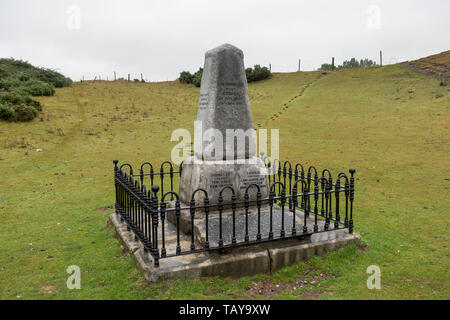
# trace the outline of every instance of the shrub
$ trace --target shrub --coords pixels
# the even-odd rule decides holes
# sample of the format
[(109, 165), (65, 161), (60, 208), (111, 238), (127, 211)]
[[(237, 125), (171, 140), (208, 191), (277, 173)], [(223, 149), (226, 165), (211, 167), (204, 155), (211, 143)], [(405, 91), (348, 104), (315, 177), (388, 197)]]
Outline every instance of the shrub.
[[(342, 65), (335, 66), (335, 69), (339, 70), (363, 67), (369, 67), (376, 66), (376, 62), (372, 60), (366, 58), (359, 61), (355, 58), (351, 58), (350, 60), (345, 60)], [(324, 62), (318, 70), (324, 70), (322, 71), (329, 70), (333, 70), (332, 65)]]
[(247, 81), (249, 82), (258, 81), (270, 78), (272, 75), (270, 70), (266, 67), (261, 67), (260, 65), (256, 65), (252, 68), (248, 68), (246, 69), (246, 73)]
[(199, 68), (199, 69), (193, 76), (192, 82), (196, 87), (200, 87), (201, 86), (201, 82), (203, 70), (203, 68)]
[(322, 64), (320, 68), (319, 69), (319, 70), (326, 71), (332, 70), (333, 68), (332, 64), (325, 63), (323, 64)]
[(21, 104), (25, 102), (25, 98), (27, 97), (17, 91), (12, 91), (14, 92), (4, 92), (0, 93), (0, 103), (6, 104), (10, 104), (12, 105), (17, 104)]
[(0, 119), (11, 121), (30, 121), (42, 110), (41, 103), (31, 98), (31, 96), (50, 96), (55, 94), (55, 87), (62, 87), (71, 85), (72, 82), (70, 78), (65, 77), (61, 74), (53, 70), (49, 69), (35, 67), (25, 61), (18, 60), (12, 59), (0, 59), (0, 100), (1, 110)]
[(15, 112), (17, 116), (17, 121), (30, 121), (34, 119), (37, 115), (37, 113), (38, 113), (36, 109), (32, 107), (27, 105), (22, 104), (15, 107)]
[(4, 78), (0, 80), (0, 88), (10, 91), (13, 88), (21, 87), (22, 83), (18, 78), (9, 76), (11, 77)]
[(140, 80), (136, 78), (135, 77), (134, 82), (140, 82)]
[[(261, 67), (260, 65), (256, 65), (252, 68), (248, 68), (245, 70), (246, 76), (248, 82), (258, 81), (270, 78), (272, 75), (271, 71), (266, 67)], [(194, 84), (196, 87), (200, 87), (202, 78), (203, 68), (199, 68), (199, 69), (196, 73), (192, 74), (190, 72), (186, 71), (181, 72), (178, 80), (182, 83)]]
[(178, 80), (182, 83), (191, 84), (193, 80), (193, 75), (188, 71), (185, 71), (181, 72)]
[(50, 96), (54, 95), (55, 91), (54, 86), (48, 83), (35, 79), (33, 79), (23, 82), (23, 83), (21, 87), (32, 96)]
[(17, 115), (14, 109), (8, 105), (4, 104), (0, 104), (0, 119), (8, 121), (16, 121), (17, 117)]

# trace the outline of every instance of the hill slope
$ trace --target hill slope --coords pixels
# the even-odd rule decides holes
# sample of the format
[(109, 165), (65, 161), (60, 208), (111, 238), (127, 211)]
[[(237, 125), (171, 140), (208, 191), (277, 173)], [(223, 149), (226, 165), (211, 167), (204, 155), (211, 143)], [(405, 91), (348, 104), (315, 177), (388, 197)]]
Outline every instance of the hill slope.
[(446, 83), (450, 83), (450, 50), (438, 54), (429, 56), (424, 58), (409, 62), (407, 62), (404, 64), (412, 70), (423, 74), (432, 76), (439, 80), (445, 81)]
[[(328, 169), (335, 173), (356, 167), (355, 229), (362, 235), (363, 245), (346, 247), (328, 255), (282, 269), (270, 277), (258, 276), (237, 280), (216, 278), (149, 285), (138, 274), (131, 258), (121, 254), (119, 244), (107, 222), (114, 201), (112, 159), (116, 158), (136, 164), (149, 160), (156, 164), (169, 159), (171, 150), (178, 143), (170, 141), (172, 131), (180, 127), (192, 130), (197, 111), (199, 88), (174, 82), (159, 83), (97, 82), (74, 83), (73, 87), (58, 89), (55, 96), (39, 98), (45, 107), (39, 118), (29, 123), (0, 123), (0, 167), (3, 177), (0, 181), (0, 215), (6, 232), (0, 233), (1, 298), (224, 298), (254, 298), (247, 289), (255, 283), (262, 286), (268, 283), (293, 283), (302, 273), (308, 279), (318, 274), (328, 275), (318, 282), (309, 282), (300, 288), (273, 293), (273, 298), (301, 298), (310, 295), (323, 298), (377, 299), (382, 298), (450, 298), (448, 273), (448, 189), (450, 100), (448, 86), (441, 86), (437, 80), (411, 71), (401, 64), (379, 68), (357, 69), (329, 73), (311, 72), (276, 74), (272, 79), (249, 85), (249, 95), (256, 128), (280, 128), (280, 158)], [(67, 290), (65, 269), (72, 264), (80, 266), (82, 273), (82, 290)], [(373, 264), (380, 266), (382, 274), (382, 290), (368, 290), (366, 268)]]

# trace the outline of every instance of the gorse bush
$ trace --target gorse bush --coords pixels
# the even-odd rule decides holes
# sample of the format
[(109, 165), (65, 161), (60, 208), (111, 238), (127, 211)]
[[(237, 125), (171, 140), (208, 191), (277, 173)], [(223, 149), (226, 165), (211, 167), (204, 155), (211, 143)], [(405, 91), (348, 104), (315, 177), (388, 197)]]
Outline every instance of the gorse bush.
[(12, 59), (0, 59), (0, 119), (8, 121), (29, 121), (35, 118), (39, 111), (42, 111), (42, 107), (39, 101), (32, 99), (31, 96), (52, 96), (55, 92), (55, 87), (61, 87), (70, 86), (72, 82), (69, 78), (65, 77), (59, 73), (50, 69), (41, 68), (37, 68), (25, 61)]
[(185, 71), (181, 72), (178, 80), (182, 83), (191, 84), (192, 84), (193, 76), (189, 71)]
[(247, 81), (250, 82), (258, 81), (270, 78), (272, 75), (270, 70), (266, 67), (261, 67), (260, 65), (256, 65), (252, 68), (248, 68), (246, 69), (246, 73)]
[[(245, 70), (246, 74), (247, 82), (259, 81), (270, 78), (272, 75), (271, 71), (266, 67), (261, 67), (260, 65), (256, 65), (252, 68), (248, 68)], [(199, 69), (196, 73), (192, 74), (188, 71), (184, 71), (180, 73), (178, 80), (182, 83), (193, 84), (197, 87), (201, 87), (201, 83), (203, 68), (199, 68)]]
[(199, 68), (199, 69), (193, 76), (192, 82), (196, 87), (200, 87), (201, 85), (201, 81), (203, 72), (203, 68)]

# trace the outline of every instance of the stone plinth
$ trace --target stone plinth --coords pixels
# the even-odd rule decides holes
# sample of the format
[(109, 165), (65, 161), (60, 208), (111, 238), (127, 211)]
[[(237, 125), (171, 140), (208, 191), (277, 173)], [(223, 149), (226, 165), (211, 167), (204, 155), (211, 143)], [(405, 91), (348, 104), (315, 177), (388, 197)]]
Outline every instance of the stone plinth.
[[(262, 198), (268, 197), (268, 177), (262, 160), (256, 157), (248, 159), (221, 161), (203, 161), (191, 156), (183, 165), (183, 169), (180, 182), (180, 200), (189, 205), (192, 194), (196, 189), (201, 188), (207, 192), (211, 204), (217, 203), (219, 194), (222, 189), (229, 186), (234, 189), (237, 200), (243, 200), (247, 187), (253, 184), (257, 184), (260, 188)], [(194, 199), (198, 205), (203, 204), (204, 198), (204, 193), (199, 191), (195, 195)], [(250, 200), (255, 200), (258, 189), (254, 186), (248, 190)], [(223, 198), (224, 202), (231, 202), (231, 191), (227, 190), (223, 192)]]

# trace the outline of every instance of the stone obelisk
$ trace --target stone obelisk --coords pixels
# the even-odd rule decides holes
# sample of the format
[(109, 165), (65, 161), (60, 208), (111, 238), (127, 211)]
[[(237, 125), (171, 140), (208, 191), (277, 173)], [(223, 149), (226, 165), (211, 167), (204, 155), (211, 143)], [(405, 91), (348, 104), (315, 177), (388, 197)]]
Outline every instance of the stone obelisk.
[[(180, 183), (180, 200), (188, 204), (191, 199), (192, 194), (196, 189), (201, 188), (207, 191), (210, 203), (217, 203), (219, 192), (225, 187), (232, 187), (238, 200), (244, 200), (245, 191), (249, 185), (255, 184), (259, 186), (263, 198), (268, 196), (268, 182), (263, 162), (256, 155), (256, 138), (248, 96), (248, 90), (242, 51), (227, 43), (206, 52), (199, 99), (197, 120), (195, 125), (194, 142), (194, 155), (184, 162)], [(197, 192), (195, 196), (196, 203), (200, 204), (204, 198), (204, 192)], [(251, 200), (256, 198), (257, 187), (250, 187), (249, 194)], [(228, 189), (223, 195), (225, 201), (229, 201), (231, 193)]]

